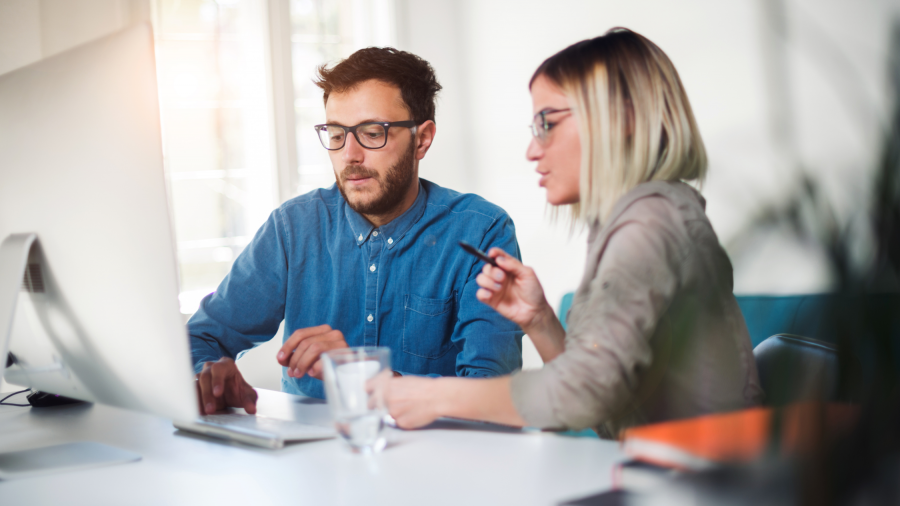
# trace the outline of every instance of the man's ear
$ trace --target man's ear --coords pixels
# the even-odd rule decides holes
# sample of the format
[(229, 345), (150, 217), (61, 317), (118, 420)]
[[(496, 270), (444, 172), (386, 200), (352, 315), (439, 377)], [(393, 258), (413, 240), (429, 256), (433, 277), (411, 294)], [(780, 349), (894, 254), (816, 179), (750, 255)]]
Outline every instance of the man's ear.
[(432, 120), (428, 120), (417, 127), (416, 136), (416, 160), (420, 160), (423, 159), (433, 142), (436, 132), (436, 124)]

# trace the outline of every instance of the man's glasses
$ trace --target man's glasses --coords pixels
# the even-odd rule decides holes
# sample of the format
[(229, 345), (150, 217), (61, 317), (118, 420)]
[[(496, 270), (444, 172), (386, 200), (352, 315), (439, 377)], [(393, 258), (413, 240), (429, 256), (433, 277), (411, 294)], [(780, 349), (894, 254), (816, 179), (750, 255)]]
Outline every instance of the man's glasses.
[(344, 147), (348, 133), (352, 133), (360, 145), (367, 149), (379, 149), (384, 147), (387, 142), (389, 127), (416, 128), (416, 122), (411, 121), (387, 122), (369, 122), (350, 127), (334, 124), (319, 124), (314, 127), (323, 146), (328, 150), (339, 150)]
[(547, 116), (548, 114), (552, 114), (570, 111), (572, 109), (567, 108), (565, 109), (546, 109), (534, 115), (532, 123), (530, 127), (533, 135), (538, 141), (542, 143), (546, 141), (550, 130), (555, 124), (548, 121)]

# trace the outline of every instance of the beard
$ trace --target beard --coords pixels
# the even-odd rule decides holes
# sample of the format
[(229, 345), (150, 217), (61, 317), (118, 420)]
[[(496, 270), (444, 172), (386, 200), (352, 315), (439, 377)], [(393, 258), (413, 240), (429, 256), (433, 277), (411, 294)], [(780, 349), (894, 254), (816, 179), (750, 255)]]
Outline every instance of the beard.
[[(381, 215), (388, 214), (401, 204), (415, 177), (415, 143), (410, 142), (410, 147), (404, 154), (399, 161), (392, 166), (383, 177), (377, 172), (360, 165), (348, 165), (336, 177), (337, 186), (348, 205), (356, 212), (363, 215)], [(351, 189), (351, 194), (360, 197), (355, 200), (349, 198), (345, 186), (347, 180), (350, 176), (365, 177), (371, 178), (378, 183), (378, 193), (367, 201), (363, 201), (359, 193)]]

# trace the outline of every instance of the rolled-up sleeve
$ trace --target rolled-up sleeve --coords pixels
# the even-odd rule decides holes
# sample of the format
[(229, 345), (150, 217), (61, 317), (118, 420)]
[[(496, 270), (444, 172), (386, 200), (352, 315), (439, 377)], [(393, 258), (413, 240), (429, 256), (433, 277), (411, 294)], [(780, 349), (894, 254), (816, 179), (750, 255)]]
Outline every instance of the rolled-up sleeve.
[(668, 204), (657, 198), (644, 199), (640, 209), (623, 214), (605, 240), (599, 262), (592, 278), (584, 281), (571, 310), (565, 351), (539, 370), (523, 371), (513, 376), (511, 388), (514, 406), (529, 425), (534, 427), (579, 429), (598, 426), (626, 410), (634, 400), (644, 372), (650, 368), (653, 357), (651, 342), (658, 322), (669, 306), (679, 286), (679, 265), (683, 256), (682, 244), (673, 230), (675, 225), (666, 219)]
[(284, 316), (287, 276), (287, 257), (285, 235), (287, 231), (280, 214), (280, 210), (275, 210), (235, 261), (230, 272), (223, 280), (216, 291), (203, 299), (199, 309), (188, 322), (191, 350), (195, 372), (200, 372), (205, 361), (214, 361), (227, 356), (235, 360), (241, 352), (271, 339), (275, 335)]
[[(475, 280), (483, 265), (481, 261), (473, 257), (473, 263), (459, 299), (458, 319), (450, 339), (463, 350), (457, 355), (456, 368), (457, 376), (468, 377), (490, 377), (510, 373), (522, 367), (522, 341), (523, 333), (519, 327), (476, 298), (476, 293), (479, 288)], [(478, 247), (486, 251), (496, 246), (518, 259), (521, 258), (512, 220), (505, 214), (492, 223)]]

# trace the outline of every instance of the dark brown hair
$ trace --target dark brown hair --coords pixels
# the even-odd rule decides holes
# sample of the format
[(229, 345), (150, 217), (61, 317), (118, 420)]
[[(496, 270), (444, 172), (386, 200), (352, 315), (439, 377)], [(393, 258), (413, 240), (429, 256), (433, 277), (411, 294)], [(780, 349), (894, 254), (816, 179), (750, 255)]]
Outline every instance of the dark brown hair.
[(402, 99), (416, 124), (420, 124), (428, 120), (435, 121), (435, 101), (437, 93), (442, 89), (436, 78), (434, 70), (428, 62), (411, 53), (388, 47), (369, 47), (357, 51), (331, 68), (321, 64), (317, 69), (317, 77), (313, 82), (324, 91), (323, 100), (326, 104), (330, 94), (344, 92), (354, 88), (363, 82), (374, 79), (396, 86), (400, 89)]

